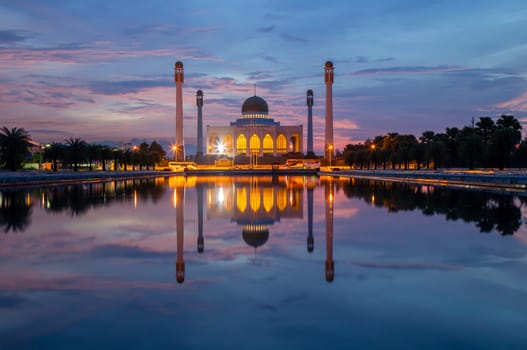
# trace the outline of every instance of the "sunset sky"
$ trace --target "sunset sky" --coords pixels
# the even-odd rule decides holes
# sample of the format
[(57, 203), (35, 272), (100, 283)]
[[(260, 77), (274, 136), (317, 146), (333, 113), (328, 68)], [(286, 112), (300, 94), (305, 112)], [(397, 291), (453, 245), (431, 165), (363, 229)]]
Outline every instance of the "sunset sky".
[(131, 138), (150, 140), (172, 140), (175, 136), (175, 89), (173, 75), (174, 62), (182, 60), (185, 71), (184, 98), (184, 130), (186, 144), (196, 143), (196, 89), (204, 90), (204, 125), (224, 125), (240, 116), (242, 101), (256, 93), (268, 102), (271, 116), (285, 125), (304, 124), (307, 132), (305, 96), (307, 89), (313, 89), (315, 97), (314, 119), (315, 151), (321, 152), (324, 135), (324, 95), (323, 67), (326, 60), (332, 60), (335, 66), (334, 103), (335, 148), (389, 132), (412, 133), (418, 136), (425, 130), (441, 132), (447, 127), (462, 127), (483, 116), (497, 117), (503, 113), (514, 114), (523, 124), (527, 121), (527, 7), (524, 1), (442, 1), (438, 0), (330, 1), (145, 1), (3, 0), (0, 5), (0, 126), (23, 127), (39, 142), (61, 141), (72, 136), (95, 142), (110, 140), (127, 143)]

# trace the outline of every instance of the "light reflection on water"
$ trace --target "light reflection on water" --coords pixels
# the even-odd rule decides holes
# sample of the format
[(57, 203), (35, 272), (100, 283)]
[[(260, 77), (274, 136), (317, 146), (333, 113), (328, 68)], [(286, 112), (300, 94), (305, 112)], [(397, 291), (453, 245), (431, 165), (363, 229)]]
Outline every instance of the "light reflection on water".
[(130, 180), (0, 192), (0, 227), (5, 233), (0, 238), (0, 348), (93, 348), (102, 346), (116, 348), (270, 348), (279, 344), (292, 348), (428, 348), (521, 349), (527, 341), (524, 331), (527, 287), (525, 280), (527, 243), (524, 220), (525, 197), (402, 184), (317, 177), (162, 177), (152, 180)]

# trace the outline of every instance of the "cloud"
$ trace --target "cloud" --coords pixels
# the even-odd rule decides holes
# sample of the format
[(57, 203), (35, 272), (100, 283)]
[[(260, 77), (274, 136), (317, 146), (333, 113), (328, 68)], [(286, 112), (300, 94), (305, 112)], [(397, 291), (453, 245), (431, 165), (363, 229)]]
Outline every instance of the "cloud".
[(33, 69), (35, 64), (55, 63), (66, 64), (94, 64), (107, 63), (118, 60), (126, 59), (150, 57), (176, 57), (181, 60), (190, 59), (200, 61), (220, 61), (217, 57), (192, 47), (188, 47), (175, 49), (151, 49), (137, 50), (113, 48), (79, 43), (67, 43), (55, 47), (33, 48), (0, 48), (0, 72), (7, 72), (12, 71), (14, 67)]
[(263, 58), (264, 60), (269, 62), (276, 63), (278, 62), (277, 58), (272, 56), (263, 56)]
[(332, 61), (336, 64), (341, 64), (360, 63), (368, 63), (372, 60), (367, 56), (356, 56), (354, 57), (343, 58), (337, 59), (335, 59)]
[(91, 82), (89, 85), (91, 91), (95, 93), (107, 95), (116, 95), (130, 93), (136, 93), (141, 91), (147, 89), (158, 87), (173, 87), (173, 81), (167, 78), (168, 79), (147, 80), (149, 79), (139, 80), (107, 81), (101, 81)]
[(395, 60), (395, 58), (391, 57), (382, 57), (384, 58), (380, 58), (373, 60), (376, 62), (387, 62)]
[(130, 246), (114, 244), (108, 244), (94, 247), (91, 251), (91, 256), (99, 258), (125, 258), (136, 259), (159, 258), (174, 258), (176, 253), (177, 252), (158, 252), (145, 249), (135, 246)]
[(506, 109), (512, 111), (520, 111), (527, 112), (527, 91), (525, 91), (518, 96), (506, 101), (497, 104), (496, 107)]
[(135, 37), (136, 36), (144, 35), (159, 34), (168, 36), (176, 32), (176, 26), (171, 24), (145, 24), (127, 28), (122, 31), (126, 35)]
[(467, 69), (459, 66), (443, 65), (439, 66), (403, 66), (380, 68), (373, 68), (356, 71), (350, 74), (352, 76), (386, 75), (393, 74), (395, 75), (410, 74), (427, 74), (442, 73), (456, 71), (462, 71)]
[(275, 29), (275, 25), (269, 25), (269, 26), (257, 28), (256, 30), (257, 32), (268, 33), (274, 30)]
[(280, 37), (285, 40), (290, 42), (303, 43), (307, 43), (308, 41), (307, 39), (295, 36), (290, 34), (284, 33), (279, 35), (281, 36)]
[(5, 44), (11, 44), (15, 43), (22, 42), (34, 36), (32, 33), (24, 31), (16, 30), (0, 30), (0, 45)]
[(251, 80), (258, 80), (269, 79), (273, 77), (269, 72), (259, 71), (254, 71), (246, 74), (248, 79)]
[(462, 270), (464, 266), (452, 265), (441, 264), (427, 263), (417, 262), (413, 263), (409, 262), (387, 262), (365, 261), (352, 261), (352, 264), (362, 267), (371, 268), (392, 269), (415, 270)]
[(27, 301), (26, 299), (18, 296), (12, 295), (4, 296), (0, 295), (0, 309), (4, 308), (5, 309), (10, 309), (15, 308), (21, 304), (22, 304)]
[(11, 82), (0, 86), (0, 103), (4, 104), (4, 107), (8, 105), (14, 106), (27, 105), (37, 105), (45, 107), (61, 109), (66, 109), (79, 104), (91, 104), (96, 103), (94, 99), (85, 93), (87, 91), (75, 86), (67, 81), (62, 81), (50, 79), (50, 81), (31, 81), (27, 83), (23, 83)]
[(70, 135), (70, 133), (63, 130), (53, 129), (31, 129), (27, 131), (32, 134), (38, 134), (42, 133), (47, 134), (51, 134), (64, 135), (64, 137), (65, 137)]

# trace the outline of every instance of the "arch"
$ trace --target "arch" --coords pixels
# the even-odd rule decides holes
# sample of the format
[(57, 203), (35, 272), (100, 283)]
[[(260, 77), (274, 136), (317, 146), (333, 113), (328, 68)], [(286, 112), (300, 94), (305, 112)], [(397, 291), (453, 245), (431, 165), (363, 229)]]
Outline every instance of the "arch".
[(217, 133), (211, 133), (208, 138), (207, 153), (211, 153), (216, 152), (216, 141), (218, 138), (218, 137)]
[(291, 144), (291, 150), (289, 151), (296, 152), (300, 152), (300, 135), (297, 133), (292, 133), (290, 138)]
[(282, 212), (283, 211), (286, 209), (287, 205), (287, 193), (285, 188), (282, 188), (277, 190), (276, 199), (276, 203), (278, 210)]
[(263, 192), (263, 204), (265, 212), (269, 213), (273, 208), (275, 204), (274, 201), (274, 188), (272, 187), (264, 187)]
[(247, 207), (247, 192), (245, 187), (241, 187), (236, 189), (236, 194), (237, 208), (240, 213), (244, 213)]
[(287, 153), (287, 140), (284, 134), (279, 134), (277, 138), (276, 145), (276, 152), (279, 153)]
[(258, 135), (257, 134), (253, 134), (250, 139), (250, 153), (260, 153), (260, 139)]
[(274, 151), (274, 144), (272, 136), (268, 133), (264, 136), (263, 141), (263, 153), (273, 153)]
[(249, 203), (250, 201), (250, 206), (253, 212), (256, 213), (259, 211), (260, 207), (261, 197), (259, 188), (255, 186), (251, 188), (249, 195), (250, 196)]
[(233, 149), (233, 139), (231, 135), (230, 134), (226, 134), (224, 137), (224, 143), (225, 153), (229, 153), (228, 154), (232, 153)]
[(236, 144), (236, 153), (241, 154), (245, 154), (247, 151), (247, 142), (246, 138), (244, 134), (240, 134), (237, 139)]

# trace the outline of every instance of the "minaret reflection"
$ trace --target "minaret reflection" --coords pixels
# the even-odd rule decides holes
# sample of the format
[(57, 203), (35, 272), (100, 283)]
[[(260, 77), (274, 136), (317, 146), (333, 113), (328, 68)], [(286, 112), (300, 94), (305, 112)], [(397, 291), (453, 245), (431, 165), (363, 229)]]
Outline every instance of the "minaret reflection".
[(201, 183), (197, 183), (196, 186), (197, 197), (198, 223), (198, 230), (197, 247), (197, 251), (198, 253), (202, 253), (204, 252), (204, 248), (203, 225), (203, 195), (204, 193), (203, 188), (203, 184)]
[(333, 249), (333, 219), (334, 185), (330, 176), (325, 185), (325, 214), (326, 222), (325, 220), (326, 236), (326, 250), (325, 273), (325, 277), (327, 282), (332, 282), (334, 278), (334, 272)]
[(312, 253), (314, 249), (313, 225), (313, 203), (314, 189), (313, 187), (308, 185), (307, 191), (308, 209), (308, 227), (307, 248), (308, 253)]
[(177, 283), (183, 283), (185, 278), (185, 264), (183, 256), (184, 234), (184, 216), (185, 194), (185, 190), (184, 186), (177, 186), (174, 190), (174, 200), (176, 208), (176, 223), (177, 245), (176, 277)]

